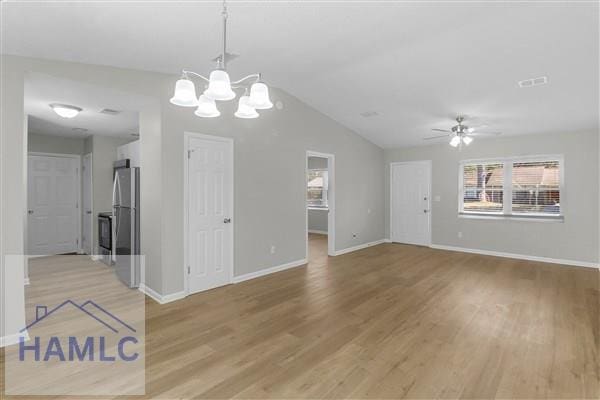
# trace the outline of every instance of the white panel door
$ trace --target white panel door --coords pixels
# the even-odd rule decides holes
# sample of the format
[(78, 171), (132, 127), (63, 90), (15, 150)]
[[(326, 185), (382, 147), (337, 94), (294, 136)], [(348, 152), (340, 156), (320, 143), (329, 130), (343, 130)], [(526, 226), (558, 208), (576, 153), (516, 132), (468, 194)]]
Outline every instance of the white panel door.
[(92, 154), (90, 153), (83, 156), (82, 163), (82, 244), (82, 249), (85, 254), (91, 255), (93, 247), (92, 245), (93, 237), (92, 229), (93, 225), (92, 198)]
[(392, 164), (391, 169), (391, 241), (395, 242), (419, 245), (430, 245), (431, 241), (430, 224), (430, 188), (431, 166), (430, 162), (412, 162)]
[(66, 157), (42, 156), (30, 155), (28, 159), (28, 254), (33, 255), (44, 255), (74, 252), (78, 250), (79, 240), (78, 224), (79, 172), (78, 159)]
[(225, 285), (231, 282), (233, 266), (232, 248), (233, 250), (233, 225), (231, 220), (233, 208), (233, 146), (231, 142), (217, 141), (190, 137), (188, 150), (188, 235), (187, 239), (188, 263), (188, 292), (193, 293)]

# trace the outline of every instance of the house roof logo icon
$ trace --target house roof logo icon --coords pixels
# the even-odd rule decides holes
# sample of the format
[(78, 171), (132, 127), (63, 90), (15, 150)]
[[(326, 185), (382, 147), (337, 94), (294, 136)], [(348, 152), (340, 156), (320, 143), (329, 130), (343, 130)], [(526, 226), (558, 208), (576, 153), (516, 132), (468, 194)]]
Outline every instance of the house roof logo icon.
[[(48, 311), (47, 306), (39, 305), (36, 306), (36, 319), (19, 332), (23, 333), (33, 326), (44, 320), (66, 307), (73, 307), (82, 312), (115, 333), (119, 333), (119, 329), (126, 329), (135, 333), (136, 331), (133, 327), (114, 315), (98, 304), (91, 300), (86, 301), (80, 305), (69, 299), (59, 305)], [(102, 315), (102, 318), (92, 313), (90, 310), (96, 311), (97, 313)]]

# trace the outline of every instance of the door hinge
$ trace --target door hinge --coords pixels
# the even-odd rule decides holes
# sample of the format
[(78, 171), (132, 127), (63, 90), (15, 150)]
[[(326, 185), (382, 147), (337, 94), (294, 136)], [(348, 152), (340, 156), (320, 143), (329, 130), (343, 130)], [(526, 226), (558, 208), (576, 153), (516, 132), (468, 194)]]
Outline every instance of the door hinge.
[(79, 245), (79, 240), (80, 239), (76, 238), (76, 244)]
[(191, 267), (189, 266), (187, 266), (187, 271), (188, 275), (191, 274)]
[(188, 159), (192, 158), (191, 157), (192, 150), (188, 150), (187, 153)]

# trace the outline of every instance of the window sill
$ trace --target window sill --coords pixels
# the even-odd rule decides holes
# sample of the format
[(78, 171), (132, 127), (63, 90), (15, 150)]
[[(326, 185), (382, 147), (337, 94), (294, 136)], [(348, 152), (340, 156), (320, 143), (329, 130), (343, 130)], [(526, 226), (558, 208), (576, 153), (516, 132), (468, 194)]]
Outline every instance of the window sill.
[(546, 222), (553, 222), (564, 223), (564, 216), (560, 215), (556, 216), (544, 215), (519, 215), (513, 214), (509, 215), (501, 214), (477, 213), (458, 213), (459, 218), (470, 219), (495, 220), (514, 220), (523, 221)]
[(310, 210), (324, 211), (328, 211), (330, 209), (327, 207), (309, 206), (308, 206), (307, 209)]

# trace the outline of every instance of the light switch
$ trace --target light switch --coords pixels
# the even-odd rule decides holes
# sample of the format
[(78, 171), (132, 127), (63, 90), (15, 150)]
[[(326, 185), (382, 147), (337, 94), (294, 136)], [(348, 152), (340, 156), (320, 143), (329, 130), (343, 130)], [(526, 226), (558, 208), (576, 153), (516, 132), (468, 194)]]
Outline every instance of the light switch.
[(441, 197), (438, 195), (434, 197), (434, 201), (436, 202), (440, 202), (441, 201)]

